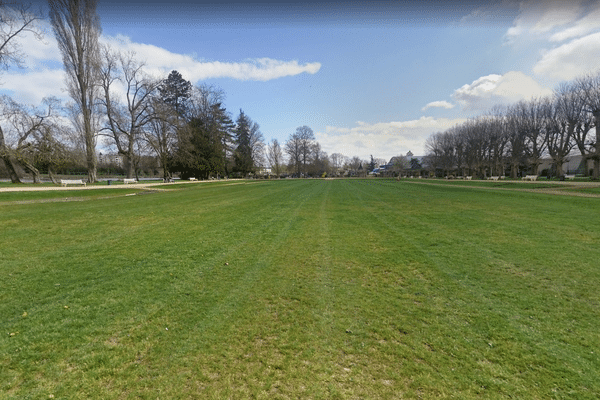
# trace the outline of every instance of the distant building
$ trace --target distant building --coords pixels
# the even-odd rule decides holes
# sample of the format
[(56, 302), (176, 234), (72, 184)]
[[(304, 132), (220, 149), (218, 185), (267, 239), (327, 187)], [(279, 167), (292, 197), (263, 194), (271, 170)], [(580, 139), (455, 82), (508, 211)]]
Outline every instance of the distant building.
[(110, 165), (119, 167), (123, 167), (123, 158), (121, 155), (117, 154), (107, 154), (99, 153), (98, 156), (98, 164), (101, 165)]
[[(585, 168), (582, 162), (582, 155), (573, 155), (567, 157), (565, 162), (562, 167), (565, 174), (585, 174)], [(542, 175), (546, 175), (543, 173), (549, 170), (552, 174), (555, 168), (554, 161), (550, 158), (543, 158), (538, 168), (537, 174)], [(593, 160), (588, 159), (587, 166), (587, 170), (590, 171), (593, 167)]]

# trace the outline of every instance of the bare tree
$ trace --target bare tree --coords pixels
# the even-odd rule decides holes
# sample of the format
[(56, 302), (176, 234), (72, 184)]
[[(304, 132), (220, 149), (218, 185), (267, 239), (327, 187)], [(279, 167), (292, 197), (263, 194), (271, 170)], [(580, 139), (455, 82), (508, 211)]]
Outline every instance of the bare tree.
[(508, 129), (507, 133), (508, 145), (508, 157), (511, 169), (511, 178), (516, 179), (519, 175), (520, 168), (526, 161), (527, 135), (528, 130), (527, 109), (525, 103), (522, 102), (510, 107), (507, 111), (507, 119)]
[(452, 169), (456, 166), (455, 149), (451, 132), (439, 132), (431, 135), (426, 141), (425, 146), (427, 153), (428, 162), (433, 171), (440, 169), (446, 177), (449, 175)]
[[(23, 4), (10, 6), (0, 1), (0, 69), (6, 70), (12, 66), (22, 67), (25, 56), (22, 50), (22, 46), (18, 42), (18, 38), (27, 33), (31, 33), (38, 39), (42, 39), (42, 32), (37, 23), (37, 21), (42, 19), (41, 13), (35, 13), (31, 11), (31, 5)], [(4, 163), (9, 173), (12, 183), (20, 183), (20, 179), (15, 168), (13, 154), (7, 146), (4, 133), (0, 124), (0, 158)]]
[(6, 70), (12, 66), (23, 67), (25, 55), (20, 44), (17, 39), (27, 33), (31, 33), (40, 41), (43, 37), (43, 32), (37, 23), (42, 17), (41, 13), (32, 11), (30, 4), (20, 4), (8, 5), (0, 1), (0, 69)]
[(334, 153), (329, 156), (330, 160), (331, 167), (334, 175), (339, 175), (340, 171), (347, 162), (348, 162), (347, 157), (339, 153)]
[(556, 167), (556, 172), (559, 177), (563, 175), (563, 164), (568, 161), (567, 157), (575, 145), (574, 138), (574, 133), (576, 128), (579, 123), (583, 109), (583, 102), (579, 101), (581, 97), (569, 84), (563, 84), (555, 91), (553, 101), (549, 110), (545, 130), (548, 152), (552, 158)]
[(314, 134), (311, 128), (307, 126), (301, 126), (296, 129), (296, 134), (299, 141), (300, 158), (302, 165), (304, 176), (307, 172), (307, 166), (310, 161), (310, 158), (312, 150), (312, 145), (315, 138)]
[(67, 78), (67, 86), (69, 94), (78, 108), (82, 119), (81, 128), (81, 133), (84, 138), (89, 182), (95, 182), (97, 178), (96, 174), (97, 160), (95, 150), (97, 136), (93, 124), (94, 107), (98, 98), (96, 84), (99, 65), (99, 48), (98, 39), (101, 33), (100, 21), (96, 11), (96, 0), (49, 0), (50, 14), (50, 20), (58, 45), (63, 57), (63, 62)]
[(294, 132), (286, 142), (284, 146), (285, 151), (289, 157), (289, 164), (290, 170), (295, 171), (298, 177), (300, 177), (302, 164), (302, 141), (300, 137), (297, 132)]
[(348, 160), (348, 166), (353, 175), (358, 175), (360, 169), (363, 163), (363, 161), (358, 156), (354, 156)]
[(588, 157), (594, 160), (593, 179), (600, 179), (600, 139), (600, 132), (599, 134), (600, 126), (600, 72), (594, 75), (590, 74), (578, 79), (576, 83), (584, 99), (586, 110), (592, 114), (594, 119), (594, 124), (596, 128), (596, 132), (595, 139), (592, 139), (592, 151), (588, 152)]
[(594, 146), (593, 137), (589, 134), (594, 125), (594, 117), (586, 103), (585, 93), (580, 89), (578, 81), (567, 83), (559, 86), (557, 93), (568, 93), (568, 97), (572, 104), (567, 107), (567, 111), (576, 122), (573, 134), (573, 139), (582, 157), (583, 172), (585, 176), (589, 176), (589, 171), (587, 165), (589, 160), (596, 150)]
[[(103, 97), (100, 102), (106, 112), (106, 126), (101, 130), (107, 132), (116, 145), (118, 153), (124, 157), (124, 164), (127, 178), (133, 178), (135, 171), (135, 148), (138, 142), (142, 137), (144, 129), (155, 116), (153, 112), (152, 101), (160, 82), (150, 78), (143, 72), (144, 64), (135, 60), (135, 53), (115, 53), (105, 47), (102, 51), (102, 64), (100, 68), (99, 78), (103, 93)], [(115, 95), (114, 88), (118, 85), (124, 90), (124, 98)]]
[(160, 99), (154, 98), (151, 103), (152, 111), (155, 117), (150, 120), (147, 126), (143, 131), (144, 138), (148, 144), (156, 154), (163, 170), (163, 179), (167, 182), (171, 177), (170, 167), (177, 139), (177, 135), (178, 123), (177, 125), (178, 116), (173, 108), (166, 104)]
[(18, 103), (6, 96), (2, 96), (0, 103), (0, 114), (5, 124), (6, 137), (2, 136), (4, 143), (3, 154), (10, 159), (15, 177), (10, 176), (13, 183), (21, 183), (20, 179), (14, 167), (15, 163), (22, 166), (24, 170), (32, 174), (34, 183), (40, 183), (40, 172), (35, 165), (37, 160), (44, 158), (45, 163), (51, 167), (54, 154), (60, 145), (52, 136), (52, 131), (56, 129), (55, 119), (60, 105), (58, 100), (52, 98), (43, 100), (43, 107), (37, 108), (28, 107)]
[(282, 174), (284, 162), (282, 149), (277, 139), (274, 139), (268, 144), (266, 154), (267, 160), (271, 169), (274, 174), (278, 177)]
[(251, 150), (252, 158), (255, 170), (264, 167), (265, 162), (264, 151), (265, 146), (264, 139), (262, 132), (260, 131), (260, 127), (258, 123), (252, 122), (249, 133), (249, 142)]
[(331, 173), (330, 169), (329, 158), (326, 152), (322, 151), (320, 144), (317, 142), (313, 142), (311, 145), (310, 162), (308, 172), (313, 176), (323, 176)]

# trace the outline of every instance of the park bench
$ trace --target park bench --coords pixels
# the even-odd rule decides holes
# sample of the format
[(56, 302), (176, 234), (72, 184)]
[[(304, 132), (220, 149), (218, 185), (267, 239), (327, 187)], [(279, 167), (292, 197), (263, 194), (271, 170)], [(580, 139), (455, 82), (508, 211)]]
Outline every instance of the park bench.
[(123, 180), (124, 184), (135, 183), (137, 182), (137, 180), (133, 178), (124, 178)]
[(574, 180), (576, 176), (577, 175), (565, 175), (565, 179)]
[(194, 177), (191, 177), (190, 176), (189, 181), (195, 181), (198, 180)]
[(61, 179), (60, 182), (61, 182), (61, 186), (65, 186), (65, 187), (70, 184), (79, 184), (85, 186), (86, 186), (86, 183), (81, 179), (75, 180)]
[(536, 175), (526, 175), (526, 176), (522, 178), (522, 180), (535, 181), (537, 180), (538, 176)]
[(498, 176), (492, 176), (487, 179), (491, 180), (498, 181), (500, 177)]
[(472, 180), (472, 176), (466, 176), (465, 179), (468, 180)]

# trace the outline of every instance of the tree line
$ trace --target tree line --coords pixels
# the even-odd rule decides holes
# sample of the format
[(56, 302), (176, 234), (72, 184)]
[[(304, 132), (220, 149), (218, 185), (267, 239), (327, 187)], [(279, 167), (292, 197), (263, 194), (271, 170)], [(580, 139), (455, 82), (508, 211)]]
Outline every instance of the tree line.
[[(241, 109), (235, 120), (223, 105), (225, 95), (221, 89), (208, 85), (193, 85), (176, 70), (163, 79), (157, 79), (146, 73), (144, 64), (131, 52), (120, 52), (99, 42), (101, 27), (94, 0), (48, 0), (50, 25), (62, 56), (70, 102), (63, 104), (56, 98), (46, 98), (39, 107), (24, 106), (5, 95), (0, 98), (0, 161), (13, 183), (21, 182), (21, 171), (32, 175), (34, 182), (39, 182), (42, 173), (47, 173), (54, 182), (59, 173), (85, 170), (90, 183), (98, 180), (98, 165), (97, 148), (100, 140), (122, 158), (122, 171), (129, 179), (135, 176), (144, 156), (153, 155), (158, 161), (164, 179), (169, 179), (177, 172), (182, 178), (195, 177), (199, 179), (224, 176), (246, 176), (260, 172), (269, 166), (272, 174), (279, 176), (291, 175), (299, 177), (337, 175), (343, 170), (352, 175), (357, 175), (373, 164), (356, 157), (349, 158), (337, 153), (327, 155), (316, 140), (312, 129), (307, 126), (298, 127), (282, 145), (275, 139), (266, 145), (259, 126)], [(0, 67), (5, 70), (24, 64), (25, 52), (16, 39), (28, 32), (40, 39), (44, 37), (38, 23), (44, 17), (30, 5), (5, 3), (0, 0)]]
[[(97, 180), (97, 146), (99, 140), (116, 149), (116, 153), (122, 157), (124, 173), (130, 178), (135, 174), (141, 155), (153, 152), (159, 160), (166, 180), (174, 170), (187, 177), (207, 178), (211, 174), (244, 176), (254, 171), (260, 163), (264, 142), (259, 125), (241, 110), (235, 122), (223, 105), (224, 94), (220, 89), (206, 85), (194, 86), (174, 70), (163, 80), (151, 77), (134, 53), (117, 51), (99, 42), (101, 27), (94, 0), (49, 0), (49, 20), (60, 50), (67, 79), (67, 90), (72, 102), (64, 106), (55, 98), (44, 100), (42, 106), (35, 108), (22, 105), (5, 95), (0, 98), (0, 157), (12, 182), (20, 182), (19, 169), (32, 174), (34, 181), (39, 181), (40, 171), (46, 171), (54, 182), (55, 171), (63, 170), (76, 163), (74, 155), (81, 154), (90, 183)], [(32, 33), (41, 39), (42, 33), (37, 23), (43, 17), (29, 5), (4, 4), (0, 0), (0, 67), (22, 66), (25, 55), (17, 40), (23, 34)]]
[(583, 175), (589, 176), (588, 161), (593, 160), (592, 179), (600, 179), (600, 144), (596, 128), (600, 125), (600, 73), (591, 73), (568, 82), (563, 82), (554, 90), (552, 95), (503, 106), (496, 106), (483, 115), (471, 119), (446, 131), (433, 134), (426, 141), (427, 156), (426, 162), (430, 170), (436, 170), (446, 175), (457, 173), (464, 176), (473, 175), (481, 177), (510, 175), (513, 179), (526, 174), (537, 175), (543, 157), (551, 157), (555, 171), (555, 175), (559, 177), (564, 175), (563, 165), (575, 154), (581, 155)]

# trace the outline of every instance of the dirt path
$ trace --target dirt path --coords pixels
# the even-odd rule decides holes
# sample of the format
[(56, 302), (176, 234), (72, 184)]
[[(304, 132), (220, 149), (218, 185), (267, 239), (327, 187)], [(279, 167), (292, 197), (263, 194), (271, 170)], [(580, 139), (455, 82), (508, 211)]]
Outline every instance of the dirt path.
[[(563, 186), (569, 186), (575, 188), (600, 188), (600, 182), (573, 182), (565, 181), (555, 182), (551, 181), (547, 182), (531, 182), (527, 181), (523, 182), (519, 181), (519, 183), (532, 184), (530, 185), (540, 184), (544, 184), (560, 186), (562, 188), (514, 188), (490, 186), (483, 186), (454, 184), (436, 183), (432, 181), (404, 180), (411, 183), (427, 185), (432, 185), (450, 187), (455, 187), (490, 190), (515, 191), (556, 195), (595, 198), (600, 198), (600, 194), (580, 192), (572, 190), (562, 187)], [(490, 181), (481, 181), (485, 183)]]
[(26, 186), (17, 184), (13, 186), (0, 187), (0, 193), (5, 192), (45, 191), (62, 191), (85, 190), (119, 189), (140, 189), (153, 188), (157, 186), (163, 186), (168, 187), (168, 185), (181, 184), (196, 184), (204, 182), (211, 182), (209, 181), (178, 181), (174, 183), (166, 183), (158, 182), (146, 183), (140, 182), (133, 184), (100, 185), (83, 186), (79, 185), (67, 186), (65, 187), (57, 185), (53, 186)]

